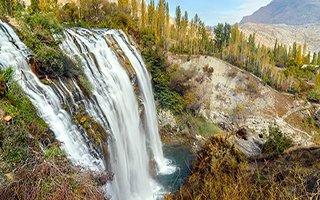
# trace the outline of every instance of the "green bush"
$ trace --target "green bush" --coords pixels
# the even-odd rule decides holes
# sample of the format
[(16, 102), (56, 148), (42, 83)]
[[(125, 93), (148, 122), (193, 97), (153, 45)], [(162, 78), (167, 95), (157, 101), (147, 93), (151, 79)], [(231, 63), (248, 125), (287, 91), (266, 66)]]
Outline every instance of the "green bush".
[(277, 127), (270, 127), (269, 130), (269, 135), (267, 140), (262, 149), (262, 153), (264, 153), (268, 154), (273, 157), (276, 157), (282, 154), (282, 153), (293, 145), (293, 141), (281, 132), (279, 128)]
[(165, 56), (161, 54), (159, 49), (154, 48), (155, 42), (155, 38), (153, 34), (146, 29), (142, 33), (141, 37), (142, 39), (141, 43), (143, 47), (142, 54), (151, 72), (154, 89), (155, 98), (159, 103), (160, 107), (164, 109), (168, 109), (172, 111), (176, 114), (180, 114), (185, 108), (185, 104), (183, 99), (181, 95), (174, 91), (170, 87), (170, 74), (167, 72)]
[[(36, 13), (32, 15), (25, 14), (19, 18), (20, 25), (19, 26), (19, 35), (22, 41), (33, 51), (35, 64), (38, 75), (46, 75), (53, 78), (60, 76), (72, 77), (78, 75), (78, 71), (77, 63), (67, 56), (59, 47), (59, 43), (58, 36), (62, 34), (63, 30), (62, 26), (59, 23), (53, 16), (49, 14), (44, 14)], [(52, 36), (56, 34), (56, 38)]]

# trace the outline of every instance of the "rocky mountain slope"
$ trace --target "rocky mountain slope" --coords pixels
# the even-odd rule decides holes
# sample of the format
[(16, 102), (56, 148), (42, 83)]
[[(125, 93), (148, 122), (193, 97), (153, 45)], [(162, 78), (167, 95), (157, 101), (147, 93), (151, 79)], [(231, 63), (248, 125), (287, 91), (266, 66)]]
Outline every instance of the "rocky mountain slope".
[(277, 24), (301, 25), (306, 24), (319, 23), (320, 17), (320, 12), (319, 14), (320, 6), (320, 0), (274, 0), (266, 6), (261, 8), (253, 14), (251, 16), (247, 16), (242, 19), (241, 23), (252, 22), (256, 23)]
[(247, 35), (255, 33), (257, 42), (265, 45), (269, 47), (273, 47), (277, 38), (280, 43), (287, 45), (291, 45), (295, 42), (302, 45), (306, 43), (309, 51), (314, 52), (318, 52), (320, 49), (320, 41), (319, 37), (320, 29), (320, 0), (306, 0), (302, 1), (296, 0), (274, 0), (266, 6), (261, 8), (251, 15), (244, 17), (240, 23), (240, 29)]
[(302, 45), (305, 43), (307, 44), (307, 49), (312, 52), (318, 52), (320, 49), (320, 37), (319, 39), (320, 31), (320, 24), (298, 25), (273, 24), (246, 23), (243, 23), (245, 24), (240, 24), (240, 29), (247, 35), (255, 33), (256, 37), (256, 43), (260, 43), (273, 48), (275, 43), (276, 39), (281, 43), (287, 45), (291, 45), (295, 42)]
[(260, 147), (264, 140), (268, 134), (270, 126), (277, 126), (297, 144), (301, 146), (307, 146), (312, 145), (312, 136), (317, 135), (316, 131), (305, 127), (305, 121), (309, 118), (314, 118), (313, 114), (318, 110), (319, 105), (314, 105), (304, 100), (285, 93), (281, 93), (267, 86), (263, 85), (259, 79), (252, 75), (220, 60), (213, 57), (194, 57), (188, 62), (186, 58), (179, 56), (171, 56), (170, 61), (173, 63), (177, 63), (183, 68), (187, 70), (192, 70), (196, 69), (194, 80), (197, 81), (197, 77), (204, 73), (205, 66), (213, 67), (214, 71), (208, 81), (203, 81), (203, 87), (211, 91), (209, 110), (204, 108), (201, 112), (208, 120), (231, 132), (236, 132), (244, 128), (247, 136), (245, 138), (233, 137), (234, 141), (242, 151), (248, 155), (255, 155), (260, 153)]

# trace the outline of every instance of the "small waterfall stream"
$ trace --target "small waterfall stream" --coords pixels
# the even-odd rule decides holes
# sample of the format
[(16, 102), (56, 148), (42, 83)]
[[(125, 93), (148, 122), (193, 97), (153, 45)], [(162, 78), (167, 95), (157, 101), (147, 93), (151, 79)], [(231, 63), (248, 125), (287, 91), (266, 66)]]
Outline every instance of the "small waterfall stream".
[[(14, 78), (21, 86), (34, 105), (38, 110), (40, 115), (53, 131), (71, 160), (75, 163), (93, 170), (108, 170), (114, 173), (114, 179), (107, 187), (107, 193), (111, 195), (113, 199), (124, 199), (143, 200), (154, 199), (158, 196), (154, 193), (160, 188), (151, 176), (152, 171), (162, 174), (174, 172), (174, 167), (170, 167), (169, 162), (163, 157), (162, 146), (159, 136), (155, 106), (150, 77), (139, 53), (122, 32), (117, 30), (72, 28), (65, 31), (65, 38), (60, 46), (68, 55), (81, 63), (86, 76), (93, 88), (90, 98), (84, 95), (76, 79), (68, 79), (49, 80), (50, 86), (43, 84), (32, 72), (28, 63), (31, 53), (8, 25), (0, 21), (0, 69), (11, 67), (15, 70)], [(83, 125), (75, 123), (74, 117), (80, 113), (85, 113), (97, 122), (110, 136), (93, 140), (95, 132)]]

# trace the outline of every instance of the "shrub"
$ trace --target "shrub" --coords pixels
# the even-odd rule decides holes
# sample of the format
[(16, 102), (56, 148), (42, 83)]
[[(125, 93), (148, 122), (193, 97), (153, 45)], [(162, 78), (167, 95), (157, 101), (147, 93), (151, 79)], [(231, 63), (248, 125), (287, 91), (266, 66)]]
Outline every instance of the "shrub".
[[(32, 15), (24, 15), (19, 18), (19, 29), (18, 33), (22, 41), (33, 51), (35, 64), (38, 75), (46, 75), (50, 77), (54, 78), (58, 76), (65, 76), (69, 77), (78, 75), (78, 70), (77, 63), (67, 56), (59, 47), (58, 35), (62, 35), (63, 28), (53, 16), (49, 14), (42, 14), (36, 13)], [(56, 39), (53, 35), (57, 35)]]
[(309, 93), (308, 91), (307, 98), (309, 101), (317, 103), (320, 102), (320, 90), (318, 89), (315, 89), (311, 90)]
[(143, 49), (142, 54), (151, 72), (152, 78), (152, 82), (154, 87), (154, 91), (155, 99), (158, 101), (161, 108), (171, 110), (173, 113), (178, 114), (182, 112), (185, 108), (185, 105), (182, 96), (178, 93), (170, 88), (170, 76), (167, 72), (166, 61), (163, 55), (161, 55), (158, 49), (153, 49), (154, 40), (153, 36), (146, 31), (142, 36), (142, 44), (147, 46)]
[(282, 133), (278, 127), (270, 127), (269, 130), (269, 135), (267, 140), (262, 149), (262, 152), (268, 154), (273, 157), (276, 157), (280, 155), (286, 150), (293, 145), (293, 141)]

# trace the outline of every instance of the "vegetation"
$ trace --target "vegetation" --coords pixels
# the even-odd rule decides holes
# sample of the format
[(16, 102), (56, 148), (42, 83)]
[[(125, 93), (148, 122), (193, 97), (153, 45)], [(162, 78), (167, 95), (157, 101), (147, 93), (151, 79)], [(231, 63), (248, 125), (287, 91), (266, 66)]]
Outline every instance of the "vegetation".
[(69, 77), (73, 77), (79, 75), (77, 67), (76, 62), (67, 56), (59, 47), (59, 41), (52, 35), (57, 35), (62, 33), (62, 27), (54, 17), (50, 14), (43, 14), (35, 13), (31, 15), (25, 14), (18, 18), (19, 26), (19, 35), (22, 41), (32, 50), (34, 54), (33, 61), (33, 66), (36, 73), (40, 76), (46, 75), (53, 78), (64, 76)]
[[(214, 72), (208, 65), (203, 70), (203, 76), (195, 78), (193, 69), (186, 70), (168, 64), (165, 53), (187, 54), (190, 58), (192, 54), (213, 55), (250, 72), (261, 78), (263, 82), (279, 90), (303, 95), (311, 101), (320, 103), (320, 76), (316, 66), (320, 64), (320, 54), (315, 53), (312, 58), (305, 47), (295, 43), (292, 47), (287, 47), (276, 42), (273, 49), (256, 43), (254, 34), (247, 37), (240, 31), (238, 25), (218, 24), (214, 30), (214, 36), (197, 14), (192, 18), (178, 6), (174, 22), (170, 21), (168, 1), (159, 0), (157, 5), (154, 0), (147, 6), (144, 1), (139, 5), (136, 0), (119, 0), (117, 4), (101, 0), (80, 0), (78, 5), (73, 2), (60, 5), (54, 0), (31, 0), (31, 6), (27, 9), (20, 1), (4, 0), (0, 2), (0, 15), (2, 19), (7, 15), (15, 17), (20, 38), (35, 53), (31, 63), (34, 71), (40, 78), (75, 77), (89, 95), (92, 87), (86, 79), (79, 65), (61, 51), (59, 37), (63, 30), (62, 26), (78, 26), (122, 29), (134, 37), (151, 72), (155, 95), (161, 109), (170, 109), (190, 132), (204, 136), (211, 136), (219, 131), (215, 125), (205, 122), (205, 118), (197, 117), (202, 105), (206, 105), (207, 91), (199, 85)], [(0, 188), (1, 197), (9, 199), (41, 199), (45, 198), (58, 199), (103, 199), (102, 193), (96, 186), (106, 182), (96, 181), (96, 177), (81, 172), (67, 161), (63, 152), (55, 142), (51, 132), (15, 82), (10, 81), (11, 71), (0, 71), (0, 111), (14, 118), (11, 122), (0, 122), (0, 173), (14, 173), (13, 179)], [(199, 153), (192, 170), (192, 174), (178, 193), (172, 196), (173, 199), (260, 199), (320, 198), (315, 184), (319, 175), (319, 162), (311, 159), (305, 163), (297, 159), (308, 152), (302, 150), (294, 155), (283, 153), (292, 143), (278, 129), (272, 128), (267, 142), (263, 148), (264, 158), (248, 159), (238, 152), (235, 147), (222, 139), (211, 138)], [(87, 131), (91, 140), (98, 146), (108, 135), (83, 111), (76, 115), (74, 120)], [(235, 117), (244, 111), (240, 104), (234, 111)], [(248, 85), (250, 92), (254, 93), (258, 89), (253, 85)], [(318, 150), (312, 150), (311, 158), (319, 156)], [(90, 135), (93, 125), (100, 134)], [(45, 147), (42, 152), (39, 143)], [(230, 72), (231, 77), (236, 75)]]
[(248, 159), (226, 140), (218, 137), (211, 137), (198, 153), (191, 170), (191, 174), (187, 179), (185, 183), (176, 194), (166, 196), (166, 199), (266, 199), (316, 199), (320, 197), (318, 181), (319, 181), (319, 162), (318, 158), (320, 152), (319, 148), (297, 150), (292, 152), (279, 155), (280, 157), (274, 160), (272, 154), (262, 158), (256, 158)]
[(236, 66), (254, 74), (262, 79), (262, 81), (278, 90), (293, 93), (298, 93), (307, 97), (311, 95), (311, 99), (315, 99), (315, 94), (316, 88), (319, 88), (317, 69), (319, 64), (318, 54), (314, 53), (312, 61), (310, 54), (306, 52), (306, 45), (302, 46), (295, 43), (290, 47), (280, 44), (276, 41), (273, 49), (256, 43), (254, 34), (252, 34), (247, 37), (240, 31), (238, 25), (231, 26), (228, 24), (220, 24), (214, 29), (215, 35), (215, 55), (220, 58)]
[(277, 156), (281, 155), (284, 151), (293, 145), (293, 141), (282, 133), (278, 127), (270, 127), (269, 130), (269, 135), (267, 140), (262, 149), (262, 153), (265, 153), (270, 155), (271, 156)]
[[(37, 112), (16, 82), (12, 81), (11, 78), (13, 71), (10, 69), (4, 71), (0, 71), (0, 139), (0, 179), (6, 178), (6, 182), (1, 184), (0, 189), (0, 199), (97, 199), (104, 199), (104, 192), (97, 186), (104, 184), (99, 182), (101, 175), (93, 175), (72, 166), (55, 140), (53, 134), (48, 128), (46, 124), (37, 114)], [(110, 180), (113, 176), (107, 175), (106, 180)], [(4, 120), (8, 116), (13, 119)], [(42, 151), (40, 145), (45, 149)]]

